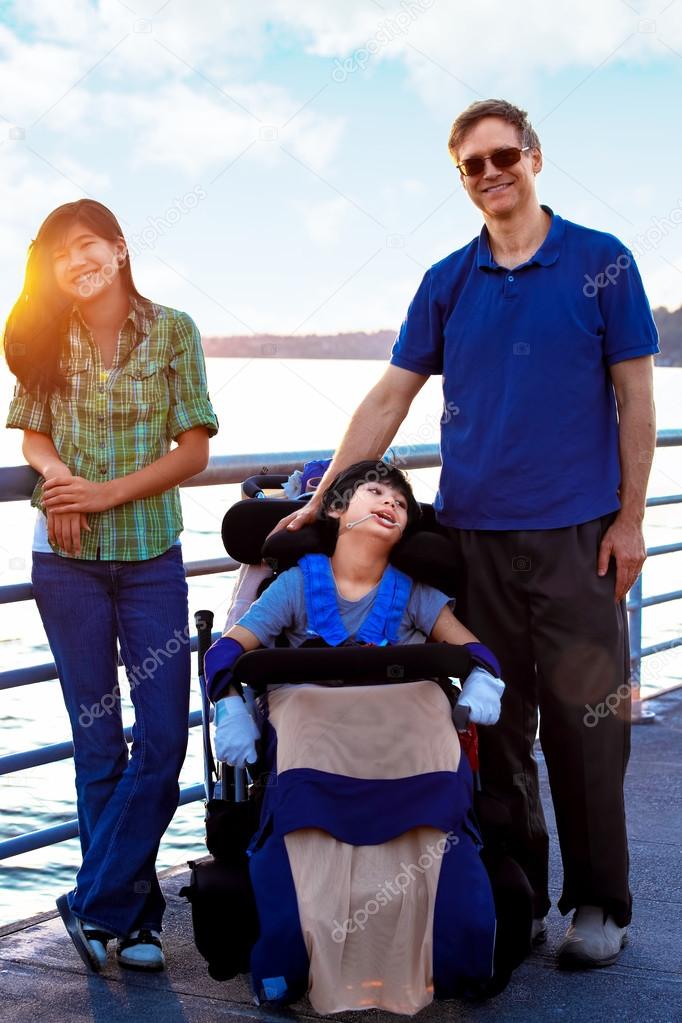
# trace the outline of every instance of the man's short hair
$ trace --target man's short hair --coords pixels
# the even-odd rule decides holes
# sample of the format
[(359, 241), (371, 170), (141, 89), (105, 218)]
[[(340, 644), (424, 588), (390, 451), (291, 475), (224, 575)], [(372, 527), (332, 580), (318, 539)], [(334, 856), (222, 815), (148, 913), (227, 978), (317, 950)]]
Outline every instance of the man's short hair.
[(497, 117), (514, 126), (518, 133), (521, 147), (541, 148), (539, 139), (528, 118), (527, 112), (504, 100), (490, 99), (474, 102), (457, 117), (452, 126), (448, 143), (448, 148), (453, 159), (457, 162), (459, 149), (465, 137), (480, 120), (487, 117)]

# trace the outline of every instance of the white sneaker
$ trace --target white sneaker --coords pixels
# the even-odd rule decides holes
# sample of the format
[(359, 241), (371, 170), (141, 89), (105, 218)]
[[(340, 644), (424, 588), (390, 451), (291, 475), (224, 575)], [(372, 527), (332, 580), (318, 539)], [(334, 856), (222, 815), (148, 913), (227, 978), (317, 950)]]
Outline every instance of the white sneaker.
[(546, 942), (548, 934), (546, 917), (541, 918), (534, 918), (532, 922), (531, 935), (531, 945), (536, 946)]
[(159, 933), (153, 930), (142, 929), (131, 932), (128, 937), (119, 941), (116, 954), (118, 963), (124, 967), (132, 969), (154, 971), (162, 970), (165, 966), (165, 962)]
[(622, 948), (627, 943), (627, 927), (618, 927), (612, 917), (608, 916), (601, 907), (589, 906), (581, 906), (576, 911), (564, 939), (557, 952), (558, 961), (561, 966), (590, 968), (608, 966), (615, 962)]

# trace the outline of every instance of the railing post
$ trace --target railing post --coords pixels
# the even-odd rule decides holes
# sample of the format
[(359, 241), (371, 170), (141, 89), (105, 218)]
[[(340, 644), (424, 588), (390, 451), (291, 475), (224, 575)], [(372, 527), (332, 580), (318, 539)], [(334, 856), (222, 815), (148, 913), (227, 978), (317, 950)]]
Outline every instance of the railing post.
[(655, 722), (655, 712), (643, 709), (641, 698), (641, 660), (642, 638), (642, 575), (640, 574), (630, 592), (630, 601), (628, 605), (628, 617), (630, 652), (631, 717), (632, 724), (649, 724)]

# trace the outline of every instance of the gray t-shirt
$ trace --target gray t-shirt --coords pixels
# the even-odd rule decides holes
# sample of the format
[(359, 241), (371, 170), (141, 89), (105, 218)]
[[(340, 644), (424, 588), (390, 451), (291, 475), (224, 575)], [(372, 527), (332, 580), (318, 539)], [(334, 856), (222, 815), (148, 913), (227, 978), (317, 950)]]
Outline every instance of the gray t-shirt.
[[(283, 632), (292, 647), (298, 647), (311, 637), (307, 633), (307, 619), (303, 573), (297, 565), (283, 573), (271, 584), (237, 623), (252, 632), (264, 647), (272, 647), (276, 638)], [(441, 591), (424, 584), (413, 582), (408, 602), (398, 630), (398, 642), (402, 644), (423, 643), (429, 635), (443, 607), (448, 604), (449, 598)], [(378, 586), (356, 601), (347, 600), (337, 592), (338, 607), (345, 627), (351, 637), (358, 630), (371, 609), (378, 590)]]

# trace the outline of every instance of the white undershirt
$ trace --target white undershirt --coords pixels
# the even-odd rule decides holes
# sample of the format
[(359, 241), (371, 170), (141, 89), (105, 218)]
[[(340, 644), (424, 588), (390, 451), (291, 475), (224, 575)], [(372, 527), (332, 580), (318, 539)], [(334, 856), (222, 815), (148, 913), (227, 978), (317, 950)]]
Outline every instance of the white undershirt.
[[(55, 553), (48, 540), (46, 516), (38, 509), (34, 530), (32, 547), (32, 551), (42, 553), (54, 554)], [(179, 537), (172, 546), (176, 546), (182, 544)]]
[(38, 509), (34, 530), (32, 549), (34, 552), (47, 553), (55, 553), (48, 542), (47, 525), (46, 516)]

